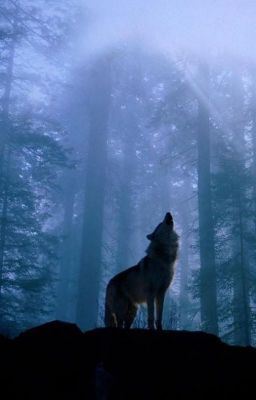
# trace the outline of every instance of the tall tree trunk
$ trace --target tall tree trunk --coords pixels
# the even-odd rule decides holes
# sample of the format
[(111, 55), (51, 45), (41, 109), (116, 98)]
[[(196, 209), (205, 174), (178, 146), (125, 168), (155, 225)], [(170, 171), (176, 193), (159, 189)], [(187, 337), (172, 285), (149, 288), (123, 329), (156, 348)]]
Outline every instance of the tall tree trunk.
[(255, 71), (254, 68), (251, 74), (252, 84), (252, 89), (251, 108), (252, 128), (251, 138), (252, 142), (253, 158), (253, 188), (254, 208), (254, 221), (255, 233), (256, 231), (256, 86)]
[(1, 130), (0, 135), (0, 180), (3, 174), (6, 146), (8, 141), (9, 119), (10, 98), (13, 79), (13, 72), (15, 52), (16, 37), (17, 23), (18, 19), (16, 14), (13, 25), (13, 36), (10, 42), (8, 58), (6, 70), (6, 79), (4, 87), (4, 91), (3, 96), (1, 101), (2, 103), (2, 122), (0, 126)]
[(122, 168), (122, 175), (119, 189), (118, 204), (118, 216), (117, 239), (116, 264), (116, 271), (119, 271), (123, 269), (128, 266), (131, 261), (131, 255), (130, 251), (131, 247), (131, 231), (133, 215), (132, 210), (132, 181), (134, 166), (130, 164), (132, 157), (132, 149), (126, 148), (125, 154), (126, 153), (124, 162)]
[(249, 292), (247, 270), (247, 266), (244, 235), (245, 223), (244, 219), (246, 198), (245, 188), (243, 186), (242, 177), (240, 177), (241, 171), (245, 171), (245, 161), (244, 156), (246, 152), (243, 117), (243, 89), (242, 85), (241, 74), (239, 70), (234, 69), (233, 74), (232, 90), (233, 106), (233, 142), (235, 147), (239, 165), (238, 166), (236, 186), (234, 190), (234, 206), (237, 211), (236, 216), (238, 220), (234, 222), (237, 227), (237, 236), (234, 237), (234, 241), (235, 253), (239, 248), (239, 252), (236, 257), (234, 275), (234, 296), (233, 300), (234, 318), (234, 339), (236, 344), (246, 345), (250, 345), (251, 341), (251, 336), (250, 331), (251, 327), (250, 318)]
[(116, 266), (117, 271), (119, 271), (130, 264), (131, 260), (131, 237), (132, 221), (134, 217), (133, 212), (132, 196), (133, 186), (133, 179), (136, 174), (136, 162), (135, 143), (136, 133), (138, 129), (137, 122), (134, 115), (133, 104), (127, 104), (127, 115), (124, 121), (123, 131), (124, 133), (123, 144), (123, 161), (121, 171), (121, 177), (119, 189), (118, 206), (119, 211), (118, 216), (117, 239)]
[(143, 112), (143, 107), (137, 99), (142, 99), (144, 95), (143, 80), (140, 55), (136, 52), (131, 51), (128, 55), (124, 70), (121, 71), (120, 82), (124, 82), (121, 91), (121, 102), (126, 105), (120, 114), (119, 130), (123, 133), (122, 143), (123, 159), (121, 170), (121, 176), (119, 189), (118, 206), (119, 210), (117, 232), (116, 270), (119, 271), (130, 264), (133, 260), (133, 252), (130, 250), (134, 248), (134, 236), (131, 231), (134, 230), (133, 222), (135, 218), (133, 189), (134, 191), (134, 180), (137, 174), (137, 164), (136, 149), (138, 146), (138, 141), (140, 130), (139, 126), (141, 116)]
[(199, 70), (200, 78), (200, 89), (205, 95), (199, 96), (198, 101), (198, 136), (197, 140), (198, 158), (197, 166), (198, 180), (198, 200), (199, 222), (200, 263), (201, 264), (200, 275), (200, 289), (201, 311), (201, 321), (203, 330), (218, 335), (217, 295), (216, 290), (216, 274), (215, 255), (214, 236), (213, 215), (212, 210), (211, 187), (210, 156), (210, 126), (209, 103), (209, 70), (207, 64), (201, 64)]
[(235, 264), (234, 279), (234, 297), (233, 301), (234, 313), (234, 340), (236, 344), (245, 345), (251, 345), (250, 320), (249, 293), (248, 284), (248, 278), (246, 274), (246, 262), (244, 244), (244, 234), (243, 211), (241, 191), (238, 187), (239, 192), (237, 201), (238, 201), (237, 207), (238, 211), (238, 228), (239, 226), (236, 250), (239, 249), (239, 253)]
[(89, 134), (88, 142), (87, 163), (85, 174), (85, 198), (83, 220), (79, 282), (77, 309), (77, 322), (82, 329), (90, 329), (95, 327), (97, 323), (98, 311), (98, 306), (99, 286), (101, 270), (102, 235), (103, 229), (104, 205), (106, 173), (107, 155), (107, 138), (109, 111), (111, 96), (111, 64), (110, 59), (100, 59), (94, 66), (90, 78), (88, 94), (89, 98), (88, 102)]
[(65, 321), (70, 319), (68, 314), (69, 310), (70, 294), (70, 281), (72, 276), (73, 256), (73, 233), (72, 229), (73, 227), (73, 223), (74, 203), (75, 195), (74, 174), (70, 171), (66, 177), (65, 188), (64, 215), (63, 232), (64, 239), (63, 237), (62, 250), (62, 258), (61, 260), (60, 271), (58, 293), (56, 314), (58, 319)]
[[(179, 304), (180, 312), (179, 310), (180, 326), (181, 329), (187, 329), (188, 319), (188, 285), (189, 251), (189, 234), (188, 230), (189, 226), (189, 211), (187, 205), (180, 210), (182, 232), (182, 236), (179, 266), (180, 264), (180, 287)], [(188, 181), (187, 183), (186, 180), (184, 185), (188, 186)], [(187, 191), (185, 187), (185, 193)]]
[(13, 36), (10, 44), (6, 75), (6, 79), (2, 101), (2, 123), (0, 135), (1, 138), (0, 143), (0, 192), (1, 200), (0, 204), (2, 205), (0, 220), (0, 305), (1, 303), (1, 298), (3, 281), (4, 259), (6, 240), (7, 217), (8, 207), (9, 177), (11, 157), (10, 147), (8, 145), (10, 130), (9, 112), (11, 91), (13, 79), (13, 71), (15, 52), (17, 17), (16, 17), (14, 22), (13, 31)]
[(1, 308), (1, 302), (3, 283), (4, 264), (5, 260), (6, 240), (7, 223), (8, 207), (9, 187), (10, 181), (9, 183), (10, 161), (10, 152), (8, 149), (8, 152), (6, 162), (6, 169), (5, 173), (3, 189), (2, 210), (1, 214), (0, 235), (0, 310)]

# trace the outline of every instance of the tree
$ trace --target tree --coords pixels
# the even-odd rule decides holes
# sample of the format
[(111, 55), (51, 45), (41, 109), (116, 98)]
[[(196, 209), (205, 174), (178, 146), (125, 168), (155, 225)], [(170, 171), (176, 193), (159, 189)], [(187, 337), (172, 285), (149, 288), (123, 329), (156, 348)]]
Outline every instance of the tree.
[(88, 112), (89, 126), (87, 156), (85, 171), (85, 178), (83, 218), (83, 225), (81, 249), (81, 255), (79, 281), (77, 309), (77, 323), (84, 329), (94, 328), (97, 323), (99, 287), (101, 268), (101, 260), (105, 191), (107, 159), (107, 140), (109, 111), (111, 96), (111, 56), (105, 56), (96, 61), (91, 71), (88, 92)]
[[(24, 8), (20, 7), (19, 2), (9, 1), (0, 5), (0, 14), (3, 21), (4, 33), (0, 38), (3, 58), (1, 65), (2, 78), (1, 98), (0, 191), (1, 222), (0, 233), (0, 304), (2, 320), (1, 327), (13, 329), (21, 329), (39, 321), (52, 311), (52, 307), (54, 296), (52, 288), (55, 277), (54, 270), (57, 264), (56, 252), (58, 240), (52, 229), (48, 229), (51, 216), (50, 211), (53, 207), (53, 193), (57, 190), (56, 183), (60, 170), (67, 166), (67, 157), (59, 140), (63, 132), (59, 125), (49, 117), (47, 107), (39, 107), (39, 112), (37, 105), (29, 103), (30, 97), (25, 95), (36, 86), (42, 90), (42, 82), (37, 75), (33, 74), (34, 65), (29, 67), (24, 65), (22, 55), (27, 53), (36, 60), (34, 49), (47, 44), (49, 30), (43, 21), (36, 18), (36, 13), (40, 7), (30, 9), (29, 1), (24, 3)], [(41, 34), (41, 28), (45, 33), (45, 38)], [(35, 84), (36, 77), (39, 81)]]
[(200, 91), (198, 99), (198, 136), (197, 141), (198, 159), (197, 164), (198, 186), (198, 201), (199, 223), (199, 234), (200, 256), (201, 269), (200, 270), (200, 290), (201, 312), (201, 320), (203, 329), (207, 332), (218, 334), (217, 298), (216, 277), (215, 252), (214, 247), (214, 235), (213, 220), (211, 192), (210, 147), (210, 125), (209, 102), (209, 67), (205, 64), (200, 64), (199, 69), (200, 81), (199, 83)]

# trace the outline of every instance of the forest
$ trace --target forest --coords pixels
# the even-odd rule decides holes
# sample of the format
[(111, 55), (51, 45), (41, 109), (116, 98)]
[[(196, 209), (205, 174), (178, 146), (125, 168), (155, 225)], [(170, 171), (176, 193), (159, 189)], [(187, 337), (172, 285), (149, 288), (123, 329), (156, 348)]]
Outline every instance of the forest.
[[(55, 319), (76, 323), (83, 330), (104, 326), (103, 318), (106, 284), (113, 275), (138, 262), (144, 255), (148, 242), (146, 237), (162, 219), (167, 211), (171, 211), (181, 241), (175, 276), (165, 301), (164, 329), (208, 332), (216, 335), (229, 344), (256, 345), (256, 102), (255, 24), (256, 6), (252, 1), (147, 0), (104, 0), (1, 0), (0, 5), (0, 334), (14, 336), (27, 329)], [(146, 309), (143, 305), (133, 326), (146, 328)]]

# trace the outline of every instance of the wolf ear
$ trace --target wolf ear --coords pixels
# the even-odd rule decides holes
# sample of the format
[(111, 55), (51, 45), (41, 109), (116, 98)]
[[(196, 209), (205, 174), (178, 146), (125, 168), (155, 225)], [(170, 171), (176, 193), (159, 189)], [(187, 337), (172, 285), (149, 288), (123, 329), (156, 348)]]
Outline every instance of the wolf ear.
[(149, 234), (146, 236), (147, 239), (151, 241), (152, 239), (153, 241), (153, 233)]
[(164, 222), (165, 221), (167, 225), (172, 225), (173, 227), (173, 218), (170, 212), (167, 212), (165, 216)]

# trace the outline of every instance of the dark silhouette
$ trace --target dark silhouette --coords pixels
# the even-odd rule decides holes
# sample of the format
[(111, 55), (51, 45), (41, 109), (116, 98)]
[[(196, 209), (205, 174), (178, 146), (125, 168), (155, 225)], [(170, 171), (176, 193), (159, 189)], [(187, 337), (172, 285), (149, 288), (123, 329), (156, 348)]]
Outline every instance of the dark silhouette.
[(97, 329), (83, 333), (73, 324), (55, 321), (27, 331), (12, 340), (0, 336), (1, 366), (1, 392), (6, 394), (6, 398), (15, 399), (46, 399), (50, 398), (63, 399), (128, 399), (157, 399), (210, 398), (208, 397), (220, 398), (238, 395), (248, 398), (255, 389), (255, 374), (253, 366), (256, 361), (256, 350), (249, 347), (245, 348), (227, 345), (221, 342), (216, 336), (200, 332), (151, 331), (139, 329), (127, 330), (113, 328)]

